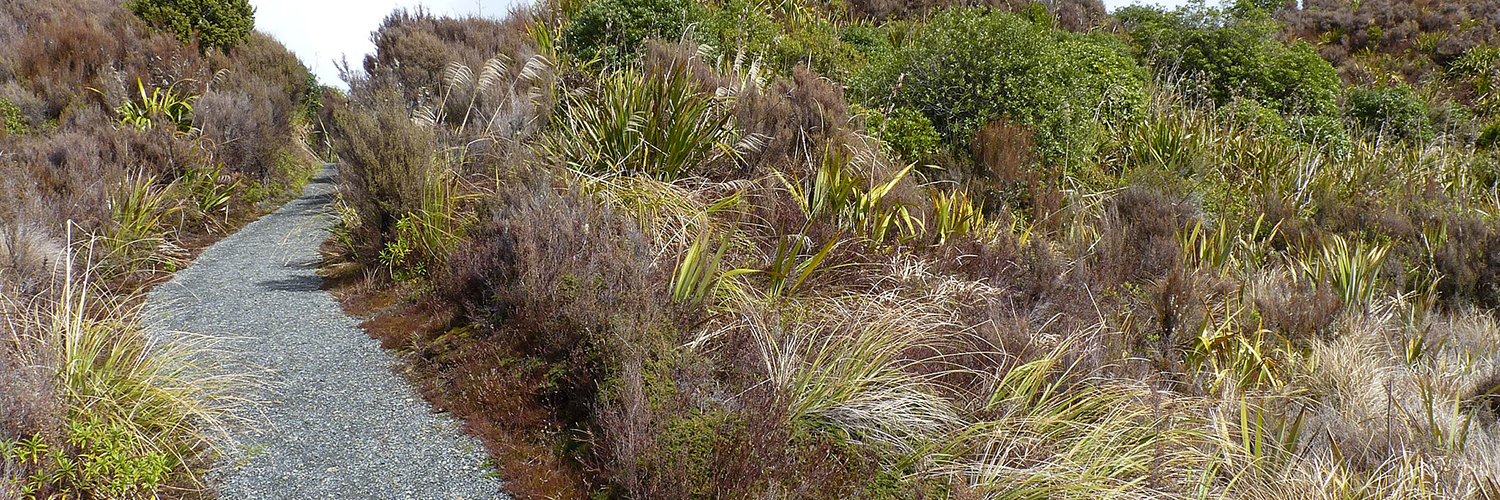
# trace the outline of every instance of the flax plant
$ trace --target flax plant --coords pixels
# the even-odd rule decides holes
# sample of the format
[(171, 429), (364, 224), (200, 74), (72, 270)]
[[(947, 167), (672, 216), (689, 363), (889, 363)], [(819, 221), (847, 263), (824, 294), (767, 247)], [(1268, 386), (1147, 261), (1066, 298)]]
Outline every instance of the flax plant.
[(725, 100), (701, 93), (695, 88), (685, 67), (675, 66), (664, 74), (643, 76), (632, 72), (606, 74), (593, 92), (566, 96), (563, 111), (556, 115), (555, 133), (544, 141), (543, 150), (562, 160), (571, 168), (595, 175), (633, 173), (655, 177), (669, 182), (689, 175), (700, 166), (715, 160), (738, 161), (743, 152), (758, 147), (757, 137), (741, 137), (734, 125), (734, 117)]

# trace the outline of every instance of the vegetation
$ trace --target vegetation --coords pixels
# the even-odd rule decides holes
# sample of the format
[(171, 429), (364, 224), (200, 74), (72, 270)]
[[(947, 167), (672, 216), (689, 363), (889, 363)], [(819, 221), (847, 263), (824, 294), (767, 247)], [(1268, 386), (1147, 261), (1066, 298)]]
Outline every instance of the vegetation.
[(1138, 49), (1160, 73), (1179, 75), (1191, 82), (1187, 87), (1223, 105), (1236, 97), (1254, 99), (1285, 114), (1328, 115), (1336, 112), (1340, 83), (1332, 65), (1318, 56), (1312, 46), (1304, 42), (1285, 43), (1272, 36), (1279, 28), (1264, 11), (1242, 2), (1226, 9), (1210, 8), (1199, 2), (1167, 12), (1147, 7), (1135, 6), (1122, 9), (1117, 15), (1129, 30)]
[[(224, 436), (221, 432), (244, 421), (237, 394), (248, 381), (220, 364), (212, 340), (184, 333), (180, 342), (148, 337), (138, 310), (142, 292), (188, 261), (192, 253), (286, 198), (311, 169), (312, 158), (299, 143), (311, 124), (295, 106), (313, 93), (305, 67), (278, 42), (251, 31), (248, 3), (138, 2), (132, 8), (207, 17), (189, 23), (202, 47), (215, 43), (222, 53), (201, 53), (183, 33), (159, 34), (117, 2), (44, 0), (0, 3), (0, 109), (7, 133), (0, 135), (0, 305), (0, 498), (161, 498), (200, 494)], [(221, 24), (224, 7), (238, 13), (233, 26)]]
[[(1324, 15), (1265, 2), (1122, 9), (1114, 19), (1076, 4), (995, 3), (986, 9), (930, 3), (595, 2), (542, 4), (504, 19), (447, 19), (398, 11), (376, 32), (374, 61), (431, 60), (431, 68), (485, 68), (469, 80), (373, 63), (347, 75), (351, 91), (333, 133), (345, 170), (332, 275), (375, 279), (377, 292), (405, 298), (376, 316), (436, 315), (426, 328), (374, 327), (386, 345), (405, 348), (429, 397), (464, 418), (489, 447), (519, 498), (1469, 498), (1499, 495), (1494, 467), (1496, 308), (1500, 306), (1500, 195), (1491, 111), (1473, 89), (1491, 82), (1482, 50), (1496, 41), (1478, 31), (1450, 69), (1418, 80), (1391, 71), (1376, 79), (1323, 56), (1342, 38), (1310, 34), (1301, 19)], [(451, 176), (442, 201), (415, 202), (433, 175)], [(425, 87), (463, 96), (436, 103), (411, 89)], [(487, 33), (480, 44), (437, 32)], [(457, 223), (413, 223), (434, 211)], [(418, 257), (396, 267), (392, 247)], [(409, 227), (446, 227), (417, 239)]]
[(983, 125), (994, 119), (1009, 119), (1036, 130), (1036, 148), (1047, 161), (1058, 162), (1086, 155), (1107, 126), (1117, 127), (1139, 118), (1145, 104), (1144, 72), (1133, 62), (1122, 43), (1109, 37), (1077, 35), (1053, 29), (1014, 14), (978, 9), (954, 9), (941, 12), (914, 34), (893, 56), (876, 61), (857, 77), (853, 89), (863, 104), (869, 108), (909, 110), (921, 113), (949, 143), (966, 147)]
[(254, 29), (254, 9), (247, 0), (129, 0), (127, 8), (141, 18), (168, 32), (184, 43), (195, 40), (204, 48), (213, 48), (225, 52), (245, 41)]

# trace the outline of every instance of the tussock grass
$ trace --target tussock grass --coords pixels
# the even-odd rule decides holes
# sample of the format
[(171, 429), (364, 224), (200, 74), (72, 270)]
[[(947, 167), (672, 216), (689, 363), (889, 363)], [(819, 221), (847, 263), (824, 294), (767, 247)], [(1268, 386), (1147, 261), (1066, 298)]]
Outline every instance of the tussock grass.
[[(71, 270), (59, 284), (56, 298), (18, 308), (24, 313), (7, 317), (9, 331), (32, 332), (39, 338), (24, 339), (40, 347), (24, 360), (30, 365), (55, 369), (58, 391), (66, 411), (65, 419), (70, 447), (28, 460), (32, 473), (20, 481), (23, 488), (33, 491), (72, 491), (93, 495), (150, 495), (165, 483), (204, 486), (197, 480), (210, 457), (228, 443), (227, 429), (244, 424), (246, 402), (241, 395), (253, 380), (219, 363), (215, 339), (181, 332), (150, 336), (140, 318), (140, 309), (102, 296), (88, 271), (76, 276)], [(74, 269), (71, 254), (64, 267)]]

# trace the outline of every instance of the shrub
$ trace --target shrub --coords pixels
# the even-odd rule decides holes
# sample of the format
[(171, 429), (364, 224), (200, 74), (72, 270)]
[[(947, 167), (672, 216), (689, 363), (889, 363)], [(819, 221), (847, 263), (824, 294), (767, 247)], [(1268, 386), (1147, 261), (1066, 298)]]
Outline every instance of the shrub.
[(179, 41), (186, 43), (196, 37), (204, 48), (212, 47), (224, 52), (244, 42), (254, 28), (254, 9), (247, 0), (131, 0), (126, 6), (135, 14), (174, 35)]
[(584, 60), (598, 58), (608, 65), (617, 67), (639, 58), (646, 47), (645, 42), (654, 38), (675, 39), (681, 37), (689, 25), (697, 21), (703, 15), (694, 0), (595, 0), (585, 6), (573, 17), (563, 33), (564, 40), (572, 53)]
[(873, 115), (869, 124), (870, 131), (875, 133), (895, 152), (902, 158), (912, 161), (921, 159), (935, 152), (942, 139), (930, 120), (925, 115), (906, 108), (897, 108), (887, 116)]
[(335, 112), (331, 134), (340, 160), (339, 169), (343, 190), (340, 195), (358, 217), (356, 227), (351, 228), (356, 251), (366, 256), (374, 256), (382, 250), (388, 238), (395, 237), (397, 222), (409, 213), (422, 207), (423, 183), (432, 170), (435, 143), (434, 132), (429, 128), (416, 125), (405, 110), (392, 99), (380, 99), (371, 110), (342, 109)]
[(193, 122), (215, 146), (216, 159), (231, 171), (242, 173), (261, 182), (270, 181), (278, 158), (287, 147), (285, 140), (291, 136), (292, 129), (288, 115), (276, 111), (290, 107), (286, 96), (271, 89), (258, 80), (254, 83), (240, 85), (243, 90), (212, 90), (197, 101)]
[(1496, 121), (1485, 126), (1480, 133), (1476, 141), (1476, 146), (1485, 149), (1494, 149), (1500, 146), (1500, 121)]
[(1095, 135), (1105, 126), (1123, 124), (1139, 116), (1145, 104), (1144, 75), (1128, 54), (1097, 36), (1074, 35), (1040, 26), (1015, 15), (984, 9), (948, 9), (939, 14), (892, 57), (876, 62), (856, 77), (852, 87), (860, 100), (870, 109), (883, 109), (890, 105), (922, 112), (949, 143), (966, 147), (979, 127), (997, 118), (1007, 118), (1032, 127), (1037, 135), (1036, 146), (1042, 157), (1053, 162), (1088, 153)]
[(19, 107), (9, 99), (0, 98), (0, 138), (10, 134), (23, 134), (28, 132), (30, 128), (25, 117)]
[(807, 158), (819, 154), (815, 145), (848, 140), (848, 130), (841, 125), (849, 122), (850, 114), (844, 100), (844, 96), (837, 86), (804, 67), (793, 69), (791, 81), (777, 77), (762, 88), (749, 88), (736, 97), (734, 113), (737, 124), (746, 132), (764, 140), (762, 146), (745, 154), (745, 166), (760, 171), (769, 168), (782, 170), (805, 163)]
[(1433, 137), (1433, 128), (1425, 102), (1411, 87), (1404, 85), (1381, 84), (1373, 87), (1359, 87), (1351, 89), (1348, 94), (1346, 114), (1354, 124), (1364, 129), (1367, 133), (1420, 143)]
[(1261, 134), (1275, 136), (1286, 134), (1288, 130), (1288, 125), (1285, 119), (1274, 109), (1266, 106), (1257, 101), (1249, 99), (1235, 99), (1230, 105), (1219, 110), (1219, 119), (1224, 119), (1256, 131)]
[(1277, 29), (1275, 23), (1263, 17), (1235, 10), (1225, 11), (1205, 7), (1200, 3), (1182, 7), (1168, 13), (1153, 7), (1133, 6), (1121, 9), (1117, 15), (1129, 30), (1137, 49), (1160, 73), (1178, 75), (1196, 84), (1206, 96), (1223, 105), (1238, 97), (1252, 98), (1285, 114), (1333, 115), (1336, 111), (1340, 82), (1333, 66), (1318, 56), (1313, 47), (1304, 42), (1290, 44), (1279, 41), (1272, 35)]

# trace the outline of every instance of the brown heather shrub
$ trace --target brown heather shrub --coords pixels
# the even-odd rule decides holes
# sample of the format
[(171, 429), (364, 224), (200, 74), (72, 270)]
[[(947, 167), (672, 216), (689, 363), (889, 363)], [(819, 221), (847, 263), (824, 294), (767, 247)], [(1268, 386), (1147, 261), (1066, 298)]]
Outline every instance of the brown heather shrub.
[(342, 184), (341, 198), (360, 216), (360, 227), (353, 228), (356, 250), (369, 257), (376, 255), (393, 232), (396, 223), (402, 216), (420, 207), (423, 183), (432, 168), (435, 141), (432, 129), (415, 124), (406, 110), (389, 94), (371, 103), (375, 108), (367, 110), (351, 107), (335, 111), (333, 127), (330, 131), (340, 162), (338, 166)]
[(290, 116), (292, 106), (286, 94), (276, 91), (257, 78), (249, 82), (236, 85), (239, 90), (210, 90), (195, 103), (194, 125), (202, 129), (204, 137), (214, 144), (215, 160), (231, 171), (241, 173), (262, 182), (271, 180), (280, 156), (286, 151), (285, 139), (293, 134)]
[(1192, 220), (1191, 208), (1184, 202), (1173, 200), (1169, 196), (1148, 188), (1133, 186), (1125, 189), (1110, 201), (1100, 226), (1101, 239), (1096, 246), (1093, 269), (1097, 284), (1104, 285), (1154, 279), (1164, 275), (1180, 260), (1180, 250), (1177, 239), (1178, 232)]
[(513, 62), (512, 71), (519, 71), (522, 63), (533, 53), (525, 25), (531, 18), (524, 10), (514, 11), (503, 20), (479, 17), (451, 18), (433, 16), (430, 11), (419, 8), (415, 10), (398, 9), (389, 14), (372, 36), (376, 51), (362, 62), (366, 74), (373, 75), (389, 71), (400, 86), (403, 98), (408, 102), (423, 102), (437, 97), (445, 65), (455, 61), (477, 70), (486, 60), (501, 54)]
[[(0, 164), (10, 164), (0, 169), (17, 172), (35, 194), (32, 207), (37, 210), (32, 214), (43, 227), (62, 229), (66, 221), (71, 220), (90, 230), (101, 227), (109, 217), (106, 195), (117, 182), (128, 174), (140, 172), (169, 179), (186, 168), (195, 167), (203, 160), (201, 152), (171, 137), (171, 132), (160, 129), (148, 132), (113, 128), (108, 125), (68, 126), (64, 129), (79, 130), (58, 133), (22, 143), (14, 153), (0, 159)], [(98, 118), (83, 118), (80, 120), (97, 122)]]
[(765, 89), (749, 89), (737, 96), (735, 118), (745, 134), (757, 134), (765, 139), (765, 146), (746, 156), (745, 166), (749, 171), (709, 175), (716, 178), (754, 178), (774, 170), (798, 172), (808, 168), (808, 160), (820, 158), (824, 144), (849, 144), (855, 142), (849, 131), (849, 111), (843, 100), (842, 91), (827, 80), (801, 65), (793, 69), (793, 82), (778, 77)]
[(1500, 308), (1500, 230), (1476, 217), (1454, 217), (1447, 226), (1447, 243), (1435, 252), (1435, 262), (1444, 279), (1438, 283), (1438, 290), (1444, 297), (1456, 302), (1470, 302), (1486, 308)]
[[(277, 40), (259, 31), (253, 31), (244, 44), (233, 48), (230, 71), (222, 85), (231, 89), (240, 89), (242, 84), (261, 85), (270, 87), (263, 93), (279, 95), (287, 103), (296, 104), (293, 100), (307, 94), (309, 90), (307, 84), (307, 69), (295, 55)], [(274, 114), (283, 116), (291, 114), (286, 103), (272, 102), (262, 104), (271, 107)]]
[(515, 186), (499, 193), (491, 216), (454, 254), (440, 282), (446, 296), (468, 306), (468, 316), (481, 327), (496, 329), (502, 342), (522, 353), (557, 365), (563, 369), (556, 396), (567, 399), (558, 403), (573, 415), (585, 414), (597, 381), (607, 377), (631, 349), (648, 349), (656, 342), (674, 343), (665, 286), (668, 271), (658, 266), (651, 243), (634, 219), (570, 191), (561, 194), (545, 183), (531, 187)]
[(993, 178), (1002, 183), (1017, 183), (1023, 180), (1022, 174), (1029, 170), (1035, 160), (1033, 142), (1034, 132), (1023, 124), (1003, 119), (997, 119), (982, 127), (977, 133), (972, 145), (974, 156)]

